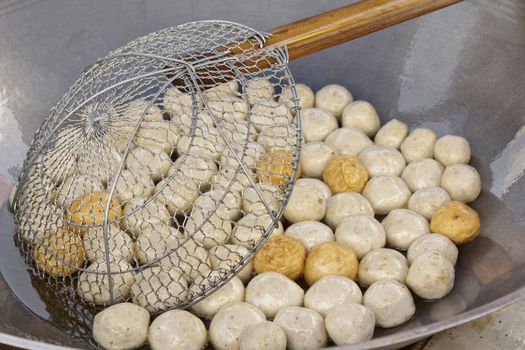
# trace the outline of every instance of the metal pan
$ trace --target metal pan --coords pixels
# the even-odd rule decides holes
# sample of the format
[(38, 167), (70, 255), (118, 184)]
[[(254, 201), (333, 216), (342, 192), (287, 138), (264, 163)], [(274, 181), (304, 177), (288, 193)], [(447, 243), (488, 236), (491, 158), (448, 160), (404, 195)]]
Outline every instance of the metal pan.
[[(483, 230), (479, 239), (460, 248), (455, 289), (450, 295), (438, 302), (419, 302), (416, 317), (403, 326), (377, 333), (375, 339), (352, 348), (397, 348), (437, 332), (481, 316), (521, 298), (525, 291), (525, 149), (525, 4), (520, 0), (472, 0), (291, 63), (295, 79), (317, 89), (327, 83), (337, 83), (347, 86), (358, 99), (368, 100), (376, 106), (383, 122), (393, 118), (400, 118), (412, 127), (427, 126), (441, 134), (452, 133), (464, 136), (471, 141), (473, 164), (481, 173), (483, 192), (473, 206), (481, 214)], [(349, 1), (314, 2), (303, 0), (273, 1), (201, 0), (189, 2), (162, 0), (67, 1), (19, 0), (0, 2), (0, 178), (0, 198), (4, 201), (17, 174), (33, 134), (53, 104), (66, 90), (87, 64), (133, 38), (161, 28), (193, 20), (214, 18), (236, 21), (260, 29), (269, 28), (343, 5)], [(87, 348), (95, 346), (62, 330), (71, 326), (71, 320), (62, 317), (56, 306), (42, 303), (46, 296), (33, 287), (22, 259), (15, 249), (3, 249), (0, 258), (0, 342), (33, 349), (57, 349), (61, 346)], [(0, 212), (0, 247), (12, 246), (13, 218), (4, 207)], [(47, 322), (27, 309), (20, 300), (31, 305), (38, 314), (52, 320)]]

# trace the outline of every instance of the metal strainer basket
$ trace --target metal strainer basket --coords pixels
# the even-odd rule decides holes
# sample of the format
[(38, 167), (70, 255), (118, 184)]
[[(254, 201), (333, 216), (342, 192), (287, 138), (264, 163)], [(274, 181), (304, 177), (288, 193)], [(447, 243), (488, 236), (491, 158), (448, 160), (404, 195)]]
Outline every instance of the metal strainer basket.
[(169, 309), (187, 307), (199, 301), (240, 273), (249, 273), (249, 261), (273, 231), (279, 228), (279, 221), (290, 194), (297, 171), (300, 145), (300, 123), (298, 103), (285, 49), (263, 48), (267, 34), (231, 22), (201, 21), (170, 28), (139, 38), (116, 50), (87, 68), (66, 94), (55, 106), (35, 136), (25, 161), (15, 201), (15, 217), (18, 246), (35, 273), (47, 281), (50, 288), (69, 291), (67, 298), (88, 306), (103, 307), (129, 299), (155, 313)]

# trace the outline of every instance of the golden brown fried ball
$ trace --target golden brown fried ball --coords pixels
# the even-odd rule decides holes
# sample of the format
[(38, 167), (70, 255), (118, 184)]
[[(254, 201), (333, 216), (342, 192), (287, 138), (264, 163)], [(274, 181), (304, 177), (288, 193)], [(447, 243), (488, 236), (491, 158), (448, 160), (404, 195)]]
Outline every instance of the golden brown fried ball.
[(282, 235), (278, 235), (270, 238), (255, 256), (254, 261), (254, 268), (257, 274), (271, 271), (280, 273), (294, 280), (302, 275), (306, 253), (304, 248), (300, 241), (290, 236)]
[(305, 265), (304, 276), (307, 283), (311, 286), (320, 279), (325, 276), (332, 275), (339, 275), (347, 277), (354, 280), (356, 278), (358, 270), (358, 261), (355, 252), (349, 247), (336, 242), (325, 242), (314, 247), (308, 255)]
[(333, 158), (326, 167), (323, 173), (323, 180), (330, 188), (334, 194), (345, 192), (361, 192), (368, 180), (368, 173), (365, 167), (357, 157), (353, 155), (342, 155)]
[(443, 234), (456, 244), (461, 244), (473, 240), (479, 234), (480, 226), (480, 219), (477, 212), (463, 203), (458, 201), (449, 201), (436, 210), (432, 216), (430, 227), (431, 231), (434, 232)]

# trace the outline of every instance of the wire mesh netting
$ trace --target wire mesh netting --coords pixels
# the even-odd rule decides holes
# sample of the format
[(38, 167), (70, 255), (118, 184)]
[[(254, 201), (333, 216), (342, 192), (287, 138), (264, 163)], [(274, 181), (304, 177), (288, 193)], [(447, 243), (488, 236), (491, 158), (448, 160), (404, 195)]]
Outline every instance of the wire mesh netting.
[(236, 275), (245, 280), (251, 275), (250, 260), (268, 237), (283, 230), (279, 220), (292, 188), (298, 165), (300, 142), (299, 108), (293, 80), (288, 69), (285, 49), (264, 49), (265, 34), (234, 23), (204, 20), (170, 28), (134, 40), (88, 67), (67, 93), (55, 106), (35, 136), (25, 161), (15, 201), (15, 217), (19, 247), (36, 274), (47, 280), (50, 288), (72, 290), (67, 295), (84, 305), (104, 307), (128, 299), (154, 313), (173, 308), (188, 307), (205, 297)]

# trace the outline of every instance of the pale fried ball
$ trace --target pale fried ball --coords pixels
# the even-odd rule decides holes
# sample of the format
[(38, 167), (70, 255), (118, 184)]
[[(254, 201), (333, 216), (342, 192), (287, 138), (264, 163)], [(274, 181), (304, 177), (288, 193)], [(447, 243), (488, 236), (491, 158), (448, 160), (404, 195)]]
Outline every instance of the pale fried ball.
[(293, 280), (296, 279), (302, 275), (304, 266), (306, 253), (302, 244), (296, 239), (292, 237), (284, 235), (278, 235), (270, 238), (254, 257), (254, 268), (257, 274), (269, 271), (277, 272), (282, 274)]
[(336, 151), (334, 150), (324, 142), (311, 142), (313, 143), (308, 143), (302, 146), (300, 159), (301, 171), (303, 177), (321, 178), (325, 168), (333, 157), (337, 155)]
[(218, 169), (216, 163), (211, 159), (206, 158), (201, 155), (190, 155), (182, 156), (178, 158), (168, 172), (168, 176), (172, 176), (181, 177), (178, 179), (184, 181), (184, 178), (197, 184), (201, 190), (208, 189), (210, 184), (211, 179)]
[[(222, 307), (228, 304), (244, 301), (245, 291), (245, 287), (238, 277), (233, 277), (230, 281), (218, 288), (218, 289), (208, 296), (192, 306), (192, 310), (199, 315), (207, 319), (211, 320)], [(212, 286), (221, 281), (223, 275), (218, 271), (214, 270), (199, 276), (195, 279), (189, 290), (190, 294), (190, 298), (200, 294)]]
[(251, 326), (265, 322), (266, 318), (262, 312), (258, 308), (251, 304), (246, 302), (236, 302), (223, 306), (213, 318), (209, 327), (209, 334), (210, 342), (216, 350), (235, 350), (239, 349), (241, 340), (242, 333)]
[(442, 137), (437, 140), (434, 146), (434, 157), (445, 166), (456, 164), (466, 164), (470, 161), (471, 152), (469, 142), (464, 138), (459, 136), (451, 135), (447, 135)]
[(395, 250), (387, 248), (380, 248), (369, 251), (362, 259), (360, 263), (358, 276), (359, 282), (362, 286), (367, 287), (375, 282), (383, 280), (395, 280), (404, 284), (408, 271), (407, 259), (402, 254)]
[(210, 249), (215, 246), (224, 244), (229, 240), (232, 233), (232, 221), (220, 212), (213, 212), (209, 210), (196, 207), (195, 206), (186, 222), (185, 227), (186, 234), (202, 244), (206, 249)]
[(450, 195), (453, 200), (464, 202), (470, 202), (475, 200), (479, 196), (481, 189), (481, 181), (480, 176), (474, 167), (464, 164), (455, 164), (446, 167), (441, 178), (441, 185)]
[(148, 333), (148, 328), (150, 321), (150, 315), (148, 311), (141, 307), (130, 303), (119, 303), (103, 310), (95, 316), (93, 324), (93, 338), (101, 347), (110, 350), (135, 349), (141, 347), (146, 342)]
[(361, 192), (363, 188), (368, 180), (368, 173), (365, 167), (357, 157), (352, 155), (341, 155), (333, 158), (326, 167), (323, 173), (323, 181), (330, 187), (331, 191), (335, 194), (343, 192)]
[(361, 194), (352, 192), (345, 192), (334, 195), (327, 200), (327, 208), (325, 218), (325, 222), (335, 231), (337, 227), (345, 218), (355, 214), (363, 214), (373, 218), (374, 216), (374, 211), (369, 201)]
[(454, 243), (449, 239), (446, 236), (436, 233), (426, 235), (422, 236), (412, 243), (407, 253), (407, 257), (409, 264), (412, 264), (416, 258), (427, 253), (432, 252), (438, 252), (445, 258), (454, 266), (456, 262), (458, 257), (458, 249)]
[(385, 328), (389, 328), (397, 326), (409, 320), (414, 314), (416, 310), (413, 298), (408, 288), (399, 282), (392, 280), (377, 281), (369, 287), (364, 294), (363, 299), (363, 304), (368, 307), (375, 313), (376, 325)]
[(357, 283), (347, 277), (336, 275), (329, 275), (322, 278), (309, 288), (305, 294), (304, 303), (305, 307), (316, 311), (324, 317), (333, 309), (338, 308), (346, 304), (362, 302), (362, 293)]
[(323, 141), (329, 134), (338, 128), (338, 124), (337, 120), (332, 113), (327, 110), (319, 108), (307, 108), (301, 111), (301, 121), (302, 135), (306, 143)]
[(411, 191), (415, 192), (420, 189), (431, 187), (439, 187), (441, 182), (441, 177), (443, 173), (443, 167), (440, 163), (433, 159), (418, 159), (410, 162), (404, 170), (401, 176)]
[(336, 242), (327, 242), (315, 246), (308, 255), (305, 263), (304, 274), (305, 280), (310, 286), (323, 277), (329, 275), (338, 275), (345, 276), (352, 279), (356, 278), (358, 270), (358, 260), (353, 250), (346, 246)]
[(418, 238), (426, 234), (430, 234), (428, 221), (421, 215), (409, 209), (394, 209), (383, 219), (382, 224), (385, 229), (387, 242), (392, 247), (401, 250), (407, 250), (412, 243)]
[(407, 204), (411, 193), (405, 182), (400, 177), (392, 176), (379, 176), (370, 179), (363, 190), (363, 195), (368, 199), (376, 214), (386, 214), (392, 210), (405, 207)]
[(264, 313), (267, 318), (273, 318), (280, 309), (291, 306), (302, 306), (304, 297), (304, 290), (296, 283), (282, 274), (274, 272), (264, 272), (254, 277), (247, 285), (246, 290), (245, 300), (250, 303), (258, 307)]
[(336, 345), (347, 345), (357, 343), (368, 340), (372, 338), (375, 326), (375, 316), (371, 309), (362, 305), (354, 303), (349, 303), (334, 309), (329, 312), (325, 319), (325, 324), (328, 334)]
[(368, 136), (358, 129), (350, 127), (343, 127), (335, 130), (326, 137), (325, 142), (328, 145), (341, 155), (357, 155), (364, 149), (369, 146), (373, 145), (373, 143), (368, 137)]
[(329, 110), (336, 118), (340, 119), (345, 106), (353, 101), (353, 97), (351, 93), (344, 87), (340, 85), (336, 84), (331, 84), (325, 86), (318, 91), (315, 96), (315, 106), (319, 108), (323, 108)]
[[(284, 149), (273, 149), (273, 150), (262, 155), (257, 164), (256, 172), (260, 182), (270, 182), (283, 187), (287, 185), (292, 175), (295, 161), (293, 153)], [(296, 177), (300, 177), (300, 166), (297, 171)]]
[(304, 182), (310, 183), (312, 185), (318, 188), (323, 194), (326, 200), (332, 196), (332, 193), (329, 187), (322, 181), (318, 179), (310, 178), (302, 178), (301, 180)]
[(68, 276), (73, 274), (84, 265), (84, 252), (81, 238), (73, 232), (69, 232), (61, 227), (45, 236), (39, 244), (34, 247), (32, 254), (39, 270), (44, 272), (49, 275), (54, 276)]
[(287, 342), (287, 348), (290, 350), (313, 349), (320, 349), (327, 345), (327, 336), (323, 318), (320, 314), (313, 310), (302, 307), (292, 306), (279, 310), (273, 322), (282, 328), (286, 334)]
[(226, 120), (233, 122), (237, 120), (246, 120), (249, 108), (249, 104), (241, 98), (234, 96), (223, 95), (219, 97), (209, 100), (207, 104), (210, 109), (215, 116), (219, 121)]
[(174, 350), (178, 349), (187, 350), (203, 350), (207, 342), (207, 332), (204, 324), (199, 318), (187, 311), (183, 310), (170, 310), (157, 317), (152, 323), (149, 329), (148, 340), (150, 346), (152, 350)]
[(406, 280), (408, 287), (418, 296), (425, 299), (438, 299), (443, 297), (449, 293), (453, 287), (455, 274), (453, 265), (443, 256), (438, 252), (434, 251), (420, 256), (415, 259), (410, 267)]
[(400, 147), (402, 153), (408, 163), (414, 160), (428, 158), (432, 158), (433, 156), (434, 145), (437, 139), (436, 134), (432, 130), (425, 128), (417, 128), (413, 130), (403, 142)]
[(434, 212), (446, 202), (450, 201), (451, 199), (449, 195), (443, 188), (439, 187), (428, 187), (418, 190), (412, 194), (408, 202), (408, 208), (418, 213), (423, 216), (427, 219), (430, 220)]
[[(90, 226), (99, 226), (103, 224), (104, 220), (106, 207), (108, 203), (109, 196), (107, 192), (95, 192), (86, 194), (74, 200), (65, 215), (67, 221), (71, 222), (70, 229), (75, 231), (83, 236), (87, 231)], [(108, 222), (112, 222), (122, 216), (122, 212), (120, 200), (115, 195), (111, 200), (108, 213)]]
[(311, 220), (314, 221), (319, 221), (325, 216), (326, 208), (326, 200), (323, 193), (316, 187), (307, 182), (303, 182), (300, 178), (291, 193), (289, 200), (284, 212), (284, 217), (292, 223)]
[(408, 135), (408, 128), (406, 124), (396, 119), (392, 119), (380, 128), (375, 137), (374, 140), (377, 145), (381, 145), (388, 146), (395, 148), (399, 148), (402, 143)]
[(477, 212), (463, 203), (456, 201), (451, 201), (446, 203), (442, 206), (433, 214), (430, 226), (431, 231), (434, 232), (443, 234), (456, 244), (461, 244), (473, 240), (479, 234), (480, 226), (480, 219)]
[[(295, 88), (297, 96), (299, 100), (298, 104), (301, 109), (313, 107), (315, 103), (315, 95), (311, 88), (304, 84), (299, 83), (295, 84)], [(279, 96), (279, 101), (284, 102), (287, 107), (294, 113), (293, 107), (295, 106), (295, 102), (293, 101), (293, 97), (291, 89), (287, 87), (283, 89), (280, 98)]]
[(354, 101), (345, 106), (342, 113), (342, 127), (354, 127), (364, 132), (367, 136), (371, 137), (375, 135), (380, 126), (380, 120), (374, 107), (368, 101), (357, 100), (359, 101)]
[(304, 221), (293, 224), (286, 229), (285, 234), (289, 236), (293, 237), (297, 239), (302, 243), (308, 253), (312, 248), (318, 244), (326, 242), (334, 241), (334, 234), (331, 228), (324, 224), (320, 222), (316, 221)]
[(384, 247), (386, 242), (386, 235), (384, 227), (373, 217), (363, 214), (355, 214), (347, 217), (341, 221), (335, 232), (336, 241), (349, 246), (354, 250), (359, 260), (367, 253), (372, 250)]
[(286, 335), (281, 327), (270, 321), (265, 321), (265, 322), (249, 327), (242, 333), (239, 350), (285, 350), (287, 341)]
[(192, 114), (193, 97), (195, 97), (198, 107), (202, 107), (203, 106), (202, 102), (197, 95), (192, 96), (192, 95), (183, 92), (174, 87), (166, 89), (164, 93), (163, 106), (165, 111), (169, 113), (172, 118), (179, 115), (184, 114)]
[(389, 146), (373, 145), (367, 147), (359, 153), (358, 157), (368, 171), (370, 177), (381, 176), (399, 176), (405, 168), (406, 163), (402, 154), (396, 149)]

